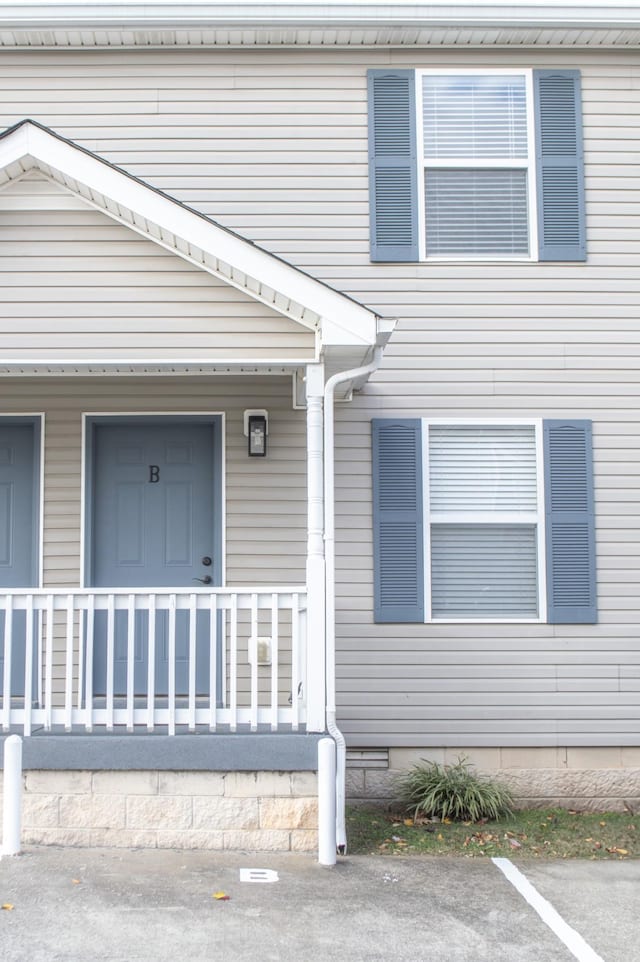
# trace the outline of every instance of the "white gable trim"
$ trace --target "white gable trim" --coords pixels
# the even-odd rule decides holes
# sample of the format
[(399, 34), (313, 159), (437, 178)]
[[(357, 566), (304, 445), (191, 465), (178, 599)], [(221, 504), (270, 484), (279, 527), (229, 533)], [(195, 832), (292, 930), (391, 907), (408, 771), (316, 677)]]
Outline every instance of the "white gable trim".
[(0, 136), (0, 188), (21, 177), (30, 170), (37, 169), (113, 219), (145, 236), (281, 314), (317, 332), (321, 347), (370, 347), (377, 344), (380, 318), (372, 311), (165, 194), (33, 121), (25, 120)]

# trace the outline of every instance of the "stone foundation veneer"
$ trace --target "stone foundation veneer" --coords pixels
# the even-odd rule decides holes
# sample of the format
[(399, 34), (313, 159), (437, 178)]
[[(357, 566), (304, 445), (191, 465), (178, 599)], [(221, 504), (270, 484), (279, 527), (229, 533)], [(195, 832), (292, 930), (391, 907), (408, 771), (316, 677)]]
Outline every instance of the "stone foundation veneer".
[(459, 756), (466, 756), (478, 772), (503, 781), (512, 789), (518, 807), (562, 807), (584, 811), (628, 811), (640, 813), (640, 748), (631, 747), (593, 748), (531, 748), (389, 749), (389, 768), (355, 767), (347, 771), (347, 803), (388, 805), (397, 797), (396, 784), (398, 778), (414, 764), (424, 760), (447, 764), (454, 763)]
[(22, 844), (260, 851), (313, 851), (317, 849), (317, 775), (312, 772), (262, 772), (76, 771), (33, 770), (24, 772)]

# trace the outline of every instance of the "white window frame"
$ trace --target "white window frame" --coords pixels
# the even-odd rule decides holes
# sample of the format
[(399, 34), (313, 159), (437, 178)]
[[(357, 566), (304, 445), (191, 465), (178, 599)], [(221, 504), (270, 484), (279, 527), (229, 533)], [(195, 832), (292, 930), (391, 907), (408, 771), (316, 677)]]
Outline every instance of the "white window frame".
[[(503, 623), (508, 624), (530, 624), (546, 623), (547, 616), (545, 512), (544, 479), (543, 419), (501, 419), (490, 418), (480, 419), (458, 418), (423, 418), (422, 423), (424, 578), (425, 623), (442, 624), (472, 623), (477, 624)], [(440, 512), (437, 516), (437, 522), (464, 523), (468, 524), (481, 523), (536, 524), (538, 607), (538, 616), (534, 618), (479, 618), (434, 618), (432, 614), (431, 575), (431, 526), (435, 522), (430, 508), (429, 429), (436, 426), (461, 426), (480, 429), (486, 427), (533, 427), (535, 432), (537, 505), (534, 512), (466, 512), (463, 517), (457, 512)]]
[[(518, 68), (483, 68), (449, 69), (426, 68), (415, 71), (416, 127), (418, 175), (417, 180), (419, 256), (420, 261), (437, 262), (467, 261), (482, 262), (534, 262), (539, 260), (538, 247), (536, 164), (533, 70)], [(512, 169), (527, 169), (527, 193), (529, 254), (455, 255), (426, 255), (425, 171), (429, 168), (451, 169), (455, 167), (463, 168)], [(526, 95), (528, 157), (500, 160), (494, 158), (485, 160), (453, 159), (440, 158), (437, 162), (427, 161), (424, 154), (423, 95), (423, 79), (425, 75), (450, 76), (481, 76), (517, 75), (525, 77)]]

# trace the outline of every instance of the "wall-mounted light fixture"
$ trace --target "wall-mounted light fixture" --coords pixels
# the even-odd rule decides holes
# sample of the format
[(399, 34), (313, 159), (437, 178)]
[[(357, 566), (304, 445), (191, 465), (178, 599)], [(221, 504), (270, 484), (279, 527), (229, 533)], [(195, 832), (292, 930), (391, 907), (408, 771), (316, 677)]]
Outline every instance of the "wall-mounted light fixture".
[(259, 410), (246, 410), (244, 413), (244, 433), (248, 440), (248, 453), (249, 457), (266, 457), (267, 451), (268, 421), (268, 411), (261, 409)]

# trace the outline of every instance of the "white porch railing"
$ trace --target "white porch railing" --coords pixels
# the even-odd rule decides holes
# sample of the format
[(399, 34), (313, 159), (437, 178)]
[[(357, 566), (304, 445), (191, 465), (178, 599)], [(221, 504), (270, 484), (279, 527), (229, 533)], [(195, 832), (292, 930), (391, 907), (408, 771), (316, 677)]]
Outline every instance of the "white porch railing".
[(178, 726), (187, 730), (299, 730), (305, 721), (306, 649), (306, 593), (304, 588), (254, 588), (174, 590), (8, 590), (0, 595), (0, 724), (3, 730), (21, 730), (26, 737), (36, 728), (55, 730), (163, 730), (174, 735)]

